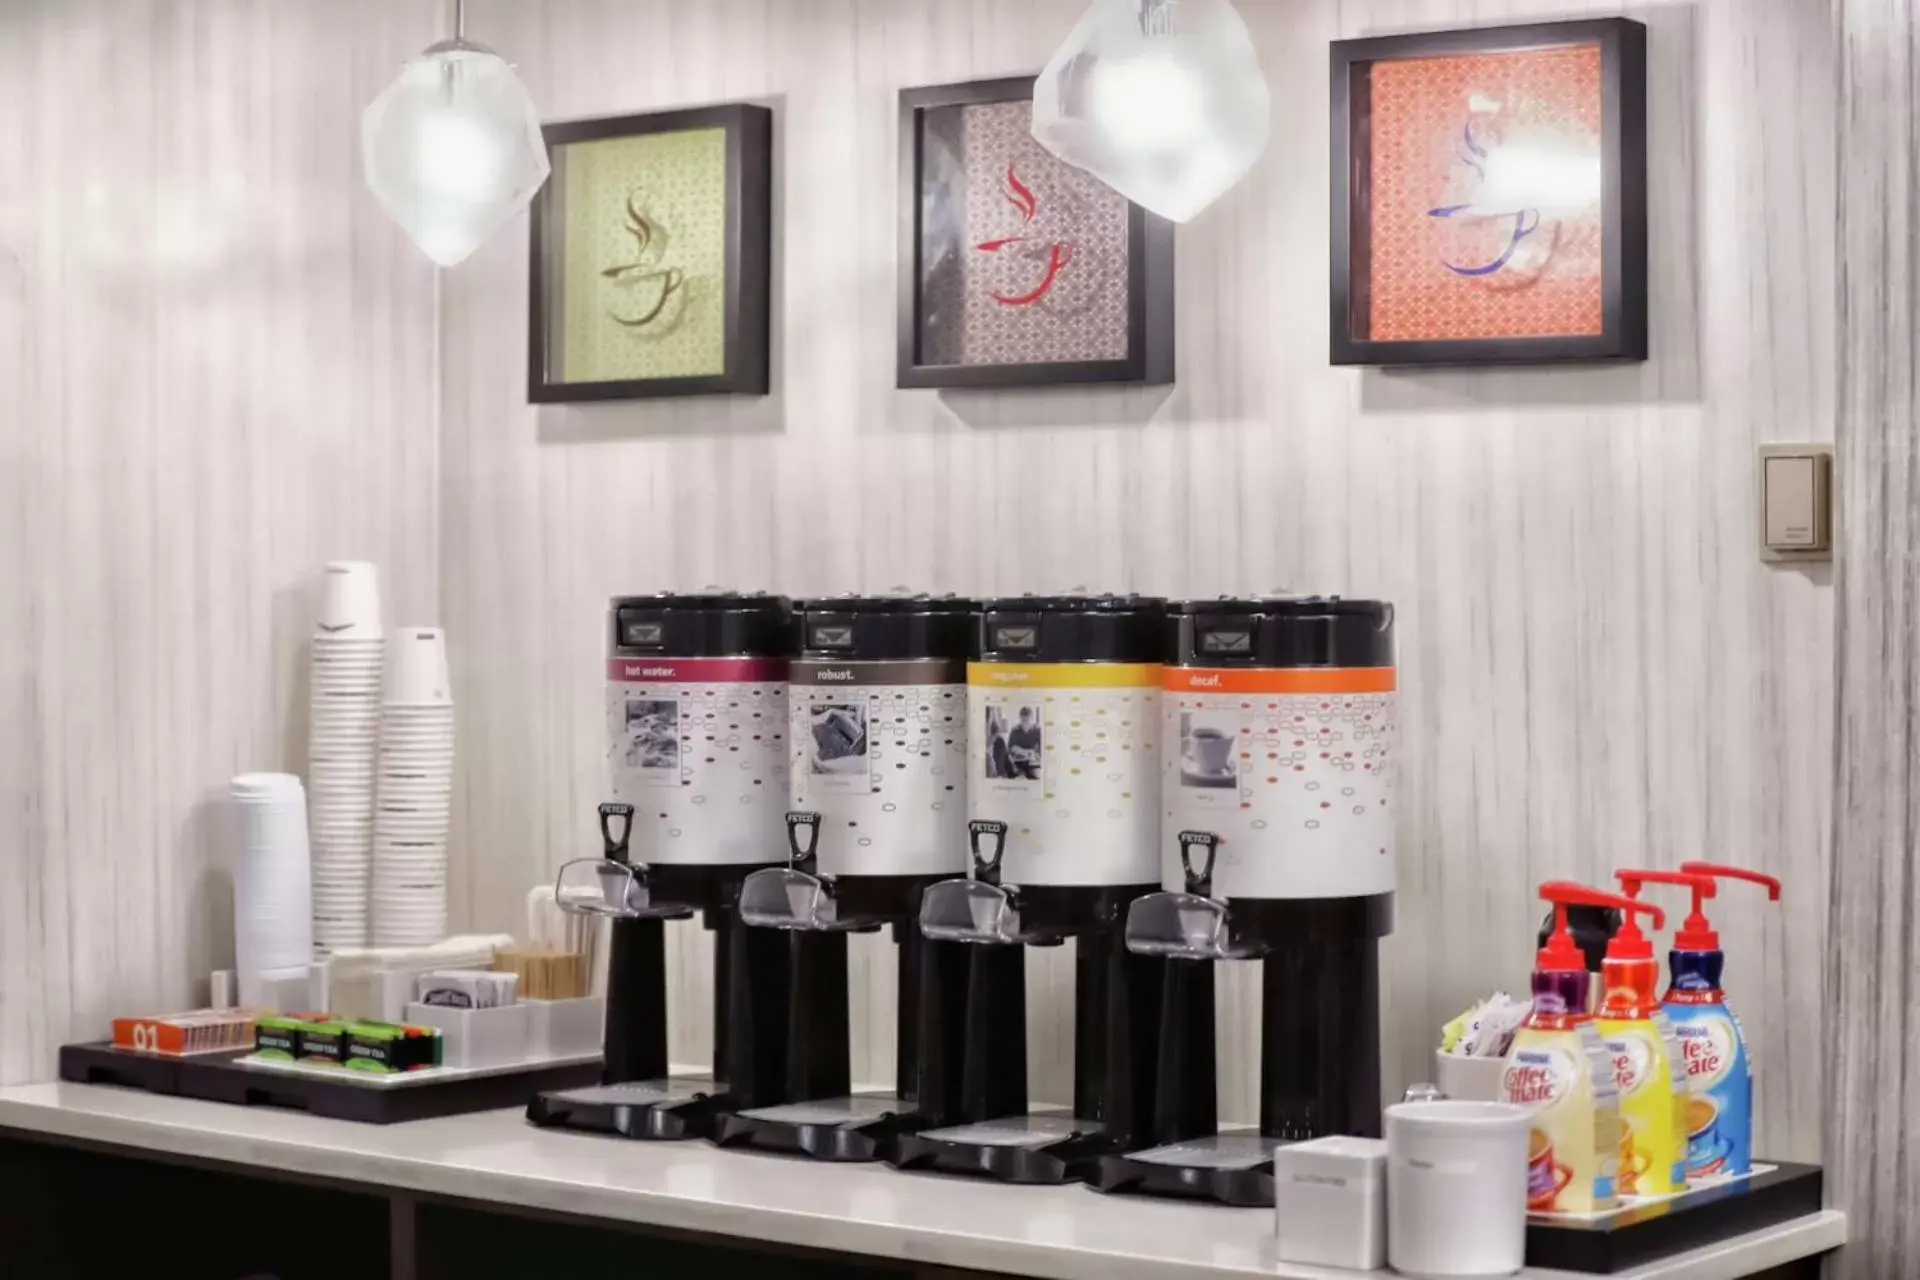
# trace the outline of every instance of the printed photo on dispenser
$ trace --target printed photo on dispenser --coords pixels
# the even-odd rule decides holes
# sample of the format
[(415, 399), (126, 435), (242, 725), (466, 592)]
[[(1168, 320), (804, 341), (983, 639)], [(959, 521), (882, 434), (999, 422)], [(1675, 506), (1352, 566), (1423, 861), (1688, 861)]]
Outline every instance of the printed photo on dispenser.
[(867, 707), (864, 703), (848, 702), (814, 703), (809, 711), (808, 773), (816, 784), (831, 787), (839, 783), (867, 788), (869, 772), (869, 744)]
[(645, 779), (660, 785), (678, 784), (680, 770), (680, 729), (679, 702), (674, 699), (642, 698), (629, 697), (625, 704), (625, 765)]
[(1222, 801), (1237, 801), (1237, 762), (1234, 750), (1236, 733), (1232, 717), (1225, 713), (1181, 712), (1179, 725), (1181, 786), (1198, 791), (1196, 799), (1205, 801), (1208, 792), (1222, 792)]
[(1041, 712), (1038, 706), (1013, 702), (993, 702), (984, 707), (982, 747), (985, 777), (990, 785), (1000, 789), (1028, 790), (1043, 785), (1043, 736)]

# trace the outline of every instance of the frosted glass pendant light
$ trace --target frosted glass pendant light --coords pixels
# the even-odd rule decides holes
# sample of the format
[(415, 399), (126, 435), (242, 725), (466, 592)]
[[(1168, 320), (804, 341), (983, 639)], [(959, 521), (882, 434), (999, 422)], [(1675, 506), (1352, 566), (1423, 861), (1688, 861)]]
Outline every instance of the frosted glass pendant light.
[(1269, 94), (1247, 28), (1229, 0), (1096, 0), (1041, 73), (1035, 88), (1032, 134), (1053, 155), (1094, 175), (1136, 203), (1173, 221), (1186, 221), (1218, 199), (1249, 171), (1265, 149), (1269, 130)]
[(456, 5), (454, 38), (434, 44), (406, 63), (399, 76), (363, 112), (363, 160), (367, 184), (378, 202), (434, 262), (444, 267), (460, 263), (525, 206), (549, 175), (549, 163), (533, 101), (506, 61), (491, 50), (463, 38), (463, 5)]

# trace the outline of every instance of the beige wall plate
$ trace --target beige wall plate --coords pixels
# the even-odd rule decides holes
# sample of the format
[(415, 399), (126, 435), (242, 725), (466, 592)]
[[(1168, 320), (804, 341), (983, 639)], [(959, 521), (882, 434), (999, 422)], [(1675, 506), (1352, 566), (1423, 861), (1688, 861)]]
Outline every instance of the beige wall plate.
[(1822, 443), (1761, 445), (1758, 450), (1758, 535), (1761, 559), (1773, 562), (1823, 562), (1832, 560), (1833, 520), (1832, 445)]

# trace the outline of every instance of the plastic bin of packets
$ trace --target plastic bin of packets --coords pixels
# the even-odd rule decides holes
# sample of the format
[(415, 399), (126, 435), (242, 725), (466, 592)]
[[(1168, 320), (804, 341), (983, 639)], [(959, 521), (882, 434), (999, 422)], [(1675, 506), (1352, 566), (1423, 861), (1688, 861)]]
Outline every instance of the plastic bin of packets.
[(438, 1028), (411, 1024), (331, 1019), (329, 1015), (308, 1013), (263, 1017), (256, 1023), (255, 1052), (258, 1056), (374, 1073), (396, 1073), (438, 1066), (442, 1061), (442, 1041)]

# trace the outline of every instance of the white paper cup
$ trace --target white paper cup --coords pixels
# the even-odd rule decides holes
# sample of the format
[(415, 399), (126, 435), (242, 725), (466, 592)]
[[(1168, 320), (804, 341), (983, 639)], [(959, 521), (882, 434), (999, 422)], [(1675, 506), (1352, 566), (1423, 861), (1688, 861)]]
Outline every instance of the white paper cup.
[(386, 657), (387, 665), (386, 700), (393, 703), (435, 705), (451, 704), (450, 678), (444, 632), (437, 628), (405, 627), (397, 629), (387, 637)]
[(322, 575), (318, 628), (320, 634), (336, 638), (366, 638), (378, 636), (382, 626), (376, 565), (369, 562), (341, 561), (327, 564)]

